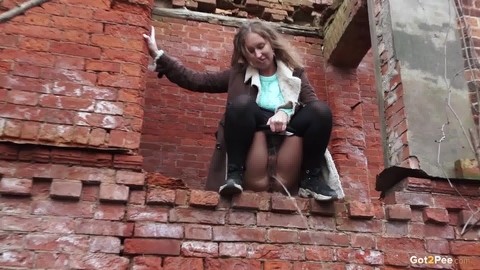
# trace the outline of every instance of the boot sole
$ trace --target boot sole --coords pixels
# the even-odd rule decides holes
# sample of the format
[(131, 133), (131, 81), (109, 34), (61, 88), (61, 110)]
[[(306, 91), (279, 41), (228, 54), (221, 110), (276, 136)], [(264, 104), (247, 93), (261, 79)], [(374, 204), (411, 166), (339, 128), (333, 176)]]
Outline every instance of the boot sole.
[(235, 195), (243, 192), (243, 188), (240, 185), (236, 184), (224, 184), (226, 185), (222, 185), (219, 189), (219, 194), (223, 196), (227, 196), (227, 197)]
[(315, 200), (320, 201), (331, 201), (336, 199), (335, 197), (319, 194), (318, 194), (306, 189), (300, 188), (298, 193), (299, 195), (300, 196), (306, 198), (313, 197)]

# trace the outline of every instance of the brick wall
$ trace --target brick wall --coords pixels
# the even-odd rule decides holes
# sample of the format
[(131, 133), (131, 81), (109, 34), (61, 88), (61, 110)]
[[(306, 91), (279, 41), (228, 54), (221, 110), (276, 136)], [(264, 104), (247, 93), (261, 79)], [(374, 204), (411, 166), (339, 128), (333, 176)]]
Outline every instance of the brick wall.
[[(463, 235), (458, 234), (471, 214), (469, 207), (480, 207), (480, 201), (475, 191), (480, 186), (471, 184), (457, 185), (466, 198), (459, 198), (447, 182), (410, 178), (405, 179), (388, 193), (383, 203), (340, 202), (319, 204), (311, 200), (297, 198), (293, 200), (278, 194), (246, 192), (230, 201), (219, 198), (217, 193), (204, 191), (150, 187), (146, 189), (118, 189), (106, 184), (97, 185), (84, 181), (50, 181), (46, 179), (4, 178), (0, 182), (0, 245), (2, 269), (107, 269), (152, 270), (156, 269), (201, 270), (239, 269), (258, 270), (284, 269), (288, 270), (323, 269), (408, 269), (412, 268), (459, 269), (476, 269), (480, 260), (479, 237), (480, 227), (476, 226)], [(409, 262), (411, 257), (441, 256), (458, 260), (455, 264), (441, 264), (429, 265)], [(302, 215), (297, 214), (294, 202), (298, 205)]]
[[(0, 140), (24, 143), (76, 147), (127, 149), (138, 149), (143, 116), (142, 103), (142, 93), (145, 87), (144, 77), (147, 58), (143, 41), (137, 37), (149, 27), (152, 1), (83, 1), (59, 0), (49, 2), (26, 11), (26, 16), (18, 16), (7, 23), (0, 25)], [(7, 8), (15, 7), (17, 1), (6, 0), (1, 3), (2, 7)]]

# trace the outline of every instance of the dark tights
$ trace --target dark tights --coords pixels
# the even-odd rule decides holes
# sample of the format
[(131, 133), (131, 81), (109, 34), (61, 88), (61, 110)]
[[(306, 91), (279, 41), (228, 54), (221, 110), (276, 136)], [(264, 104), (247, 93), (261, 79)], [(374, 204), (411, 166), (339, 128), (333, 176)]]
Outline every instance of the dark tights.
[[(259, 126), (266, 124), (268, 119), (273, 113), (262, 110), (250, 96), (242, 95), (231, 102), (227, 104), (225, 120), (225, 136), (228, 158), (228, 163), (243, 167), (255, 132), (258, 130)], [(321, 101), (315, 101), (307, 104), (298, 111), (292, 118), (288, 125), (295, 130), (295, 135), (303, 138), (303, 165), (304, 169), (311, 169), (320, 167), (320, 161), (323, 156), (329, 142), (332, 126), (332, 114), (327, 104)]]

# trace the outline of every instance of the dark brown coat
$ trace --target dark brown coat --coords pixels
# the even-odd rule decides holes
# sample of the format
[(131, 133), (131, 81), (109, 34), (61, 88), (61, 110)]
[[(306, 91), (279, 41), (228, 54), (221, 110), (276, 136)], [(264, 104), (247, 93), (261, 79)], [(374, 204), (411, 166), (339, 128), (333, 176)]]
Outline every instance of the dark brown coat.
[[(166, 76), (170, 81), (185, 89), (197, 92), (220, 93), (227, 93), (227, 104), (238, 96), (248, 94), (254, 98), (257, 96), (258, 90), (256, 86), (252, 86), (249, 81), (245, 82), (245, 77), (246, 65), (239, 64), (224, 71), (216, 72), (198, 72), (183, 66), (181, 62), (164, 54), (156, 61), (158, 77)], [(206, 185), (207, 190), (218, 191), (219, 186), (224, 182), (226, 174), (226, 150), (224, 136), (224, 117), (220, 120), (216, 135), (216, 145), (211, 160)], [(301, 87), (298, 101), (302, 104), (306, 104), (313, 101), (318, 100), (313, 88), (310, 84), (303, 69), (295, 69), (292, 75), (301, 79)]]

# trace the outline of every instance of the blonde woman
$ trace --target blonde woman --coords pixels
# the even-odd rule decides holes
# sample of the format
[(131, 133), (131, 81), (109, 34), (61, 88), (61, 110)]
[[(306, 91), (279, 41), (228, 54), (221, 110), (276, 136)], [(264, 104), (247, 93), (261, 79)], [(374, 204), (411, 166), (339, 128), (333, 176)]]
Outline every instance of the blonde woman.
[[(234, 38), (234, 49), (229, 69), (219, 72), (198, 72), (185, 67), (177, 60), (167, 55), (157, 47), (153, 27), (150, 35), (143, 35), (148, 46), (150, 55), (154, 59), (159, 77), (165, 75), (169, 80), (183, 88), (197, 92), (228, 93), (226, 109), (217, 132), (217, 145), (211, 161), (209, 175), (207, 181), (207, 190), (218, 190), (222, 196), (230, 196), (241, 192), (245, 189), (256, 191), (281, 191), (282, 187), (275, 181), (271, 181), (267, 171), (268, 152), (265, 132), (260, 131), (261, 127), (267, 125), (272, 133), (286, 133), (287, 126), (294, 130), (294, 134), (286, 137), (281, 145), (278, 153), (275, 178), (291, 191), (295, 191), (299, 187), (298, 193), (305, 197), (311, 196), (318, 200), (330, 200), (336, 198), (336, 194), (326, 183), (321, 174), (320, 164), (329, 141), (332, 127), (332, 115), (328, 105), (318, 99), (302, 67), (301, 60), (287, 41), (274, 29), (262, 21), (254, 20), (246, 23), (240, 27)], [(300, 168), (302, 170), (300, 180), (298, 178)]]

